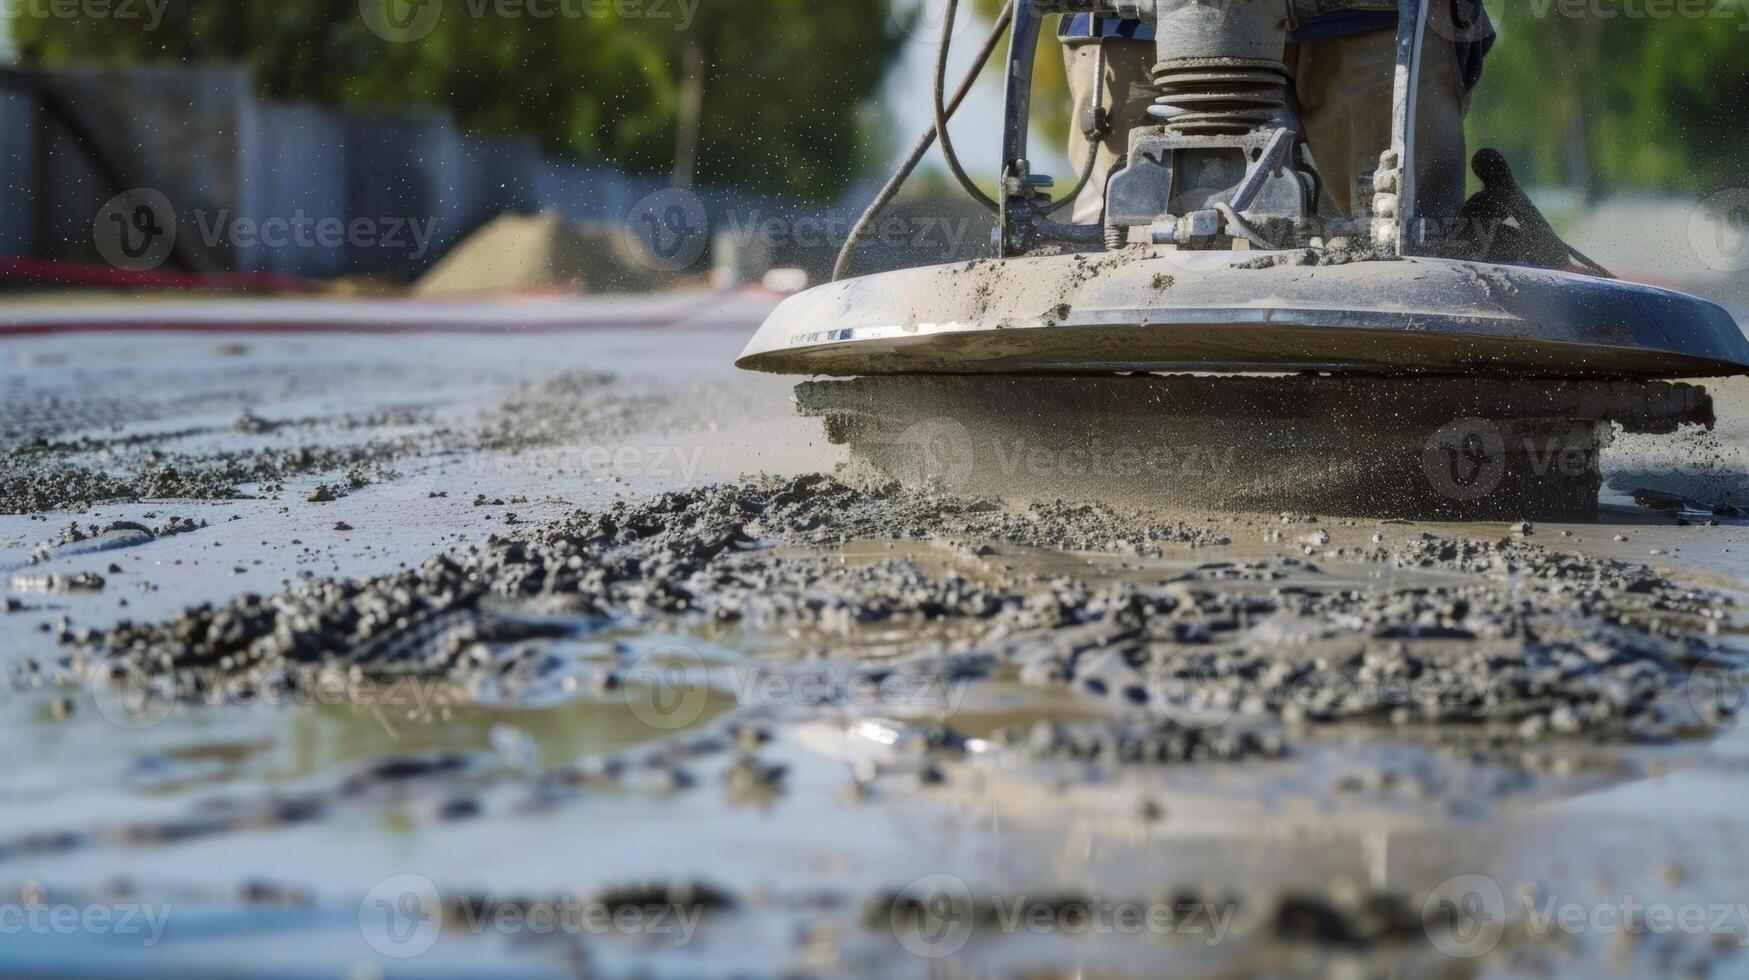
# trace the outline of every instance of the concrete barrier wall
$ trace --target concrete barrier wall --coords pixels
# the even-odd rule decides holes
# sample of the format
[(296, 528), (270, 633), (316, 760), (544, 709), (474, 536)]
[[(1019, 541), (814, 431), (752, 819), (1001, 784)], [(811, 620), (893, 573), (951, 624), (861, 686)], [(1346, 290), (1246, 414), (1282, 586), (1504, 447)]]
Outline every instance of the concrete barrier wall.
[(610, 167), (569, 161), (548, 161), (542, 169), (537, 185), (537, 195), (543, 206), (557, 211), (574, 222), (622, 221), (635, 203), (647, 194), (665, 185), (665, 181), (623, 174)]
[(81, 144), (58, 119), (44, 115), (37, 140), (42, 150), (36, 175), (39, 182), (34, 198), (36, 206), (34, 222), (38, 232), (34, 256), (51, 260), (100, 264), (104, 261), (93, 240), (95, 224), (100, 208), (115, 192), (100, 174)]
[(420, 115), (390, 114), (348, 115), (343, 118), (347, 149), (347, 180), (350, 217), (346, 263), (351, 271), (412, 276), (424, 270), (463, 232), (463, 145), (452, 116), (434, 112)]
[[(464, 136), (448, 112), (357, 113), (257, 100), (249, 74), (237, 69), (144, 68), (128, 70), (34, 72), (0, 70), (0, 204), (0, 254), (100, 263), (92, 228), (105, 204), (119, 192), (145, 186), (165, 193), (176, 209), (180, 261), (192, 253), (208, 268), (326, 278), (358, 272), (416, 277), (469, 232), (501, 213), (554, 210), (579, 223), (623, 223), (642, 199), (669, 186), (663, 176), (626, 174), (606, 165), (550, 158), (532, 138)], [(787, 212), (771, 200), (720, 189), (698, 190), (714, 226)], [(85, 129), (104, 134), (93, 148), (41, 110), (45, 88), (75, 107)]]
[(251, 97), (246, 74), (235, 69), (153, 69), (131, 71), (79, 70), (45, 75), (15, 72), (0, 73), (0, 88), (17, 108), (0, 118), (7, 146), (33, 147), (32, 188), (21, 196), (33, 203), (31, 256), (85, 262), (98, 260), (92, 232), (103, 205), (123, 189), (147, 186), (164, 193), (185, 231), (178, 239), (178, 258), (201, 269), (224, 269), (232, 264), (226, 245), (196, 231), (203, 216), (209, 220), (236, 201), (241, 129)]
[(41, 144), (40, 124), (36, 117), (35, 99), (21, 92), (0, 90), (0, 254), (15, 256), (33, 256), (39, 254), (37, 220), (39, 187), (38, 160)]
[(539, 178), (546, 163), (537, 140), (525, 137), (490, 137), (462, 136), (461, 211), (461, 231), (464, 235), (498, 215), (509, 213), (534, 213), (540, 211)]
[(350, 271), (345, 247), (328, 247), (334, 226), (350, 219), (348, 187), (348, 149), (344, 126), (333, 114), (308, 106), (260, 102), (254, 109), (254, 124), (245, 137), (243, 194), (238, 209), (260, 222), (279, 221), (290, 226), (290, 240), (276, 233), (264, 235), (253, 247), (240, 249), (237, 257), (239, 268), (313, 278), (335, 277)]

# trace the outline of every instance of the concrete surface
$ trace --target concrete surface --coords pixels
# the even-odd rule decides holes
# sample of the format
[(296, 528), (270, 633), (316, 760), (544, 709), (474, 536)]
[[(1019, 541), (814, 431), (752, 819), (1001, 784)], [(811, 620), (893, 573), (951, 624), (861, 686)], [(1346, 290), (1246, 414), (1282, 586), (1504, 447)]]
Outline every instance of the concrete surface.
[[(979, 744), (933, 782), (885, 775), (865, 800), (845, 794), (865, 766), (902, 770), (905, 758), (868, 713), (751, 705), (733, 689), (713, 689), (713, 707), (767, 728), (760, 764), (786, 767), (781, 793), (746, 804), (714, 755), (688, 762), (695, 784), (560, 784), (604, 757), (639, 765), (709, 727), (661, 731), (629, 694), (587, 686), (602, 664), (627, 664), (677, 644), (715, 674), (758, 664), (860, 664), (858, 645), (916, 655), (936, 648), (928, 629), (821, 638), (805, 631), (621, 629), (592, 623), (563, 639), (530, 643), (577, 669), (582, 686), (550, 702), (472, 697), (433, 711), (360, 702), (187, 706), (142, 720), (105, 689), (7, 688), (0, 714), (14, 751), (0, 794), (0, 907), (132, 908), (165, 916), (163, 934), (22, 926), (0, 944), (0, 972), (105, 975), (827, 975), (889, 976), (1166, 975), (1743, 975), (1749, 937), (1745, 736), (1735, 723), (1660, 744), (1609, 744), (1554, 738), (1509, 747), (1342, 727), (1305, 736), (1283, 760), (1127, 767), (1029, 761)], [(80, 510), (0, 515), (0, 557), (14, 610), (0, 618), (0, 662), (12, 669), (64, 655), (56, 633), (171, 619), (188, 606), (277, 591), (300, 577), (370, 578), (590, 511), (761, 472), (787, 476), (831, 471), (847, 458), (789, 406), (790, 380), (735, 373), (730, 364), (770, 300), (687, 296), (600, 304), (195, 304), (6, 312), (0, 342), (8, 465), (110, 467), (130, 480), (165, 464), (258, 476), (227, 499), (98, 502)], [(1157, 555), (999, 546), (993, 554), (962, 538), (842, 542), (818, 550), (848, 568), (903, 559), (932, 576), (998, 577), (998, 564), (1114, 590), (1124, 583), (1212, 581), (1225, 562), (1266, 562), (1283, 578), (1210, 587), (1221, 594), (1407, 596), (1423, 589), (1564, 589), (1495, 571), (1403, 570), (1365, 555), (1432, 535), (1487, 543), (1512, 537), (1506, 528), (1204, 514), (1184, 518), (1229, 544), (1167, 545)], [(1530, 541), (1556, 551), (1654, 566), (1665, 587), (1717, 598), (1717, 628), (1692, 639), (1749, 658), (1742, 615), (1749, 523), (1711, 527), (1634, 507), (1619, 489), (1604, 525), (1535, 528)], [(703, 882), (734, 897), (683, 937), (663, 929), (541, 930), (504, 922), (425, 935), (429, 905), (397, 920), (396, 903), (424, 888), (507, 900), (642, 882)], [(892, 896), (945, 883), (977, 898), (1054, 908), (1100, 900), (1209, 908), (1206, 923), (1095, 932), (1058, 921), (917, 929)], [(1047, 695), (1004, 674), (968, 687), (946, 721), (979, 736), (1010, 718), (1099, 716), (1099, 706), (1070, 691)], [(1473, 960), (1419, 922), (1424, 909), (1480, 895), (1483, 926), (1495, 909), (1486, 885), (1498, 887), (1506, 938)], [(1340, 938), (1362, 918), (1309, 905), (1302, 922), (1280, 896), (1302, 892), (1345, 909), (1343, 895), (1412, 895), (1413, 929), (1381, 940)], [(159, 526), (175, 516), (206, 525), (114, 550), (35, 551), (69, 524)], [(1619, 444), (1612, 472), (1633, 482), (1673, 471), (1674, 439)], [(371, 766), (446, 753), (469, 760), (463, 773), (390, 780)], [(1728, 481), (1743, 451), (1743, 418), (1734, 414), (1717, 449)], [(1643, 925), (1645, 905), (1696, 915), (1701, 926)], [(44, 590), (82, 571), (105, 578), (101, 592)], [(323, 801), (319, 818), (295, 819), (272, 807), (301, 798)], [(1575, 602), (1609, 601), (1604, 586), (1573, 580)], [(110, 332), (120, 317), (175, 330)]]

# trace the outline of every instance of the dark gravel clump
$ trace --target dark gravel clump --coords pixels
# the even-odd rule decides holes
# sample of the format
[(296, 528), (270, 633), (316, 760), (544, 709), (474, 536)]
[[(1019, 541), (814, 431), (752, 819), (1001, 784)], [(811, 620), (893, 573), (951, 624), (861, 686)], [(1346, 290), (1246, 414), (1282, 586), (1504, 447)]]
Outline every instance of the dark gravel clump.
[[(1022, 511), (891, 486), (859, 487), (823, 475), (710, 486), (584, 513), (367, 582), (310, 578), (278, 595), (192, 608), (161, 624), (120, 623), (101, 636), (67, 632), (110, 672), (251, 674), (314, 666), (470, 678), (505, 668), (498, 658), (512, 644), (605, 625), (705, 627), (768, 636), (835, 637), (844, 657), (843, 641), (874, 634), (905, 637), (881, 653), (898, 671), (939, 669), (931, 650), (953, 649), (980, 655), (953, 668), (968, 679), (1010, 669), (1026, 684), (1067, 687), (1108, 705), (1115, 719), (1100, 730), (1052, 729), (1023, 743), (1043, 755), (1163, 761), (1279, 754), (1279, 741), (1240, 734), (1242, 724), (1482, 725), (1516, 739), (1581, 734), (1642, 740), (1676, 737), (1705, 722), (1682, 696), (1696, 665), (1714, 653), (1707, 627), (1723, 615), (1726, 598), (1677, 585), (1640, 565), (1556, 553), (1518, 539), (1466, 543), (1428, 537), (1374, 557), (1411, 569), (1466, 573), (1463, 583), (1366, 589), (1283, 586), (1287, 576), (1316, 580), (1318, 567), (1293, 558), (1201, 569), (1150, 584), (1105, 585), (999, 568), (974, 576), (901, 558), (853, 563), (820, 548), (860, 538), (1015, 542), (1100, 541), (1126, 554), (1175, 527), (1135, 529), (1127, 541), (1107, 534), (1123, 517), (1098, 508), (1045, 507)], [(1258, 587), (1236, 591), (1228, 581), (1239, 573)], [(515, 654), (541, 660), (538, 647)]]

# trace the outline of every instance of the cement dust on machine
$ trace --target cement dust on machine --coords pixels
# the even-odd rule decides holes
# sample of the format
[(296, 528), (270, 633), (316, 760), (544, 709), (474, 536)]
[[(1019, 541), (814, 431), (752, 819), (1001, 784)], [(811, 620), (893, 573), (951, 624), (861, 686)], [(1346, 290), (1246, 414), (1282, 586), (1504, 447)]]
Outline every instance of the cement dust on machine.
[[(1749, 342), (1724, 308), (1683, 293), (1620, 281), (1563, 242), (1518, 186), (1500, 153), (1483, 149), (1471, 162), (1484, 190), (1464, 199), (1464, 148), (1451, 57), (1481, 56), (1493, 37), (1485, 13), (1465, 15), (1445, 0), (1011, 0), (952, 98), (942, 82), (957, 0), (948, 0), (935, 93), (936, 122), (850, 234), (835, 281), (789, 298), (764, 323), (736, 363), (747, 370), (855, 379), (804, 383), (796, 392), (803, 413), (825, 418), (829, 436), (895, 476), (1021, 496), (1134, 498), (1135, 502), (1464, 519), (1591, 519), (1598, 514), (1602, 453), (1613, 431), (1663, 433), (1714, 423), (1711, 396), (1683, 380), (1749, 374)], [(1320, 169), (1294, 89), (1319, 81), (1292, 78), (1285, 61), (1298, 24), (1394, 15), (1394, 78), (1371, 156)], [(850, 277), (858, 241), (935, 141), (958, 179), (998, 215), (994, 258)], [(1054, 202), (1027, 162), (1033, 62), (1046, 16), (1074, 17), (1094, 46), (1077, 122), (1090, 148), (1075, 191)], [(990, 200), (960, 168), (945, 126), (1006, 31), (1010, 32), (998, 200)], [(1118, 132), (1103, 80), (1121, 73), (1120, 54), (1142, 64), (1153, 100), (1137, 123)], [(1349, 169), (1345, 209), (1323, 170)], [(1072, 203), (1083, 223), (1061, 223), (1051, 216)], [(1153, 50), (1133, 58), (1141, 31), (1153, 34)], [(1101, 162), (1101, 142), (1120, 150)]]

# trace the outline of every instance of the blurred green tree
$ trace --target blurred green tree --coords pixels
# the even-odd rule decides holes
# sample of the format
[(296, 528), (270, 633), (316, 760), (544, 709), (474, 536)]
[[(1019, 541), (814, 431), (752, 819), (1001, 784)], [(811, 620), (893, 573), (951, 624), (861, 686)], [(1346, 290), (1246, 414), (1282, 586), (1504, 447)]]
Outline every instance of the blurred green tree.
[[(1066, 146), (1071, 118), (1071, 101), (1066, 74), (1063, 47), (1055, 40), (1062, 17), (1053, 15), (1045, 19), (1034, 65), (1034, 96), (1031, 105), (1032, 143), (1061, 149)], [(981, 18), (977, 27), (962, 34), (958, 43), (974, 48), (988, 30), (987, 24), (995, 20), (1003, 8), (1005, 0), (976, 0), (970, 6)], [(984, 76), (999, 85), (1003, 77), (1000, 66), (1006, 61), (1009, 40), (1006, 36), (991, 59), (997, 67)], [(961, 16), (968, 16), (971, 11), (964, 11)], [(1072, 175), (1064, 175), (1072, 183)]]
[(1491, 0), (1487, 4), (1501, 34), (1477, 94), (1469, 125), (1472, 144), (1497, 146), (1513, 161), (1526, 184), (1571, 187), (1587, 198), (1622, 192), (1708, 192), (1749, 178), (1749, 128), (1740, 124), (1741, 108), (1749, 98), (1748, 5), (1741, 0), (1716, 0), (1687, 7), (1695, 16), (1596, 17), (1590, 5), (1563, 4), (1554, 0)]
[(358, 0), (166, 0), (162, 21), (148, 31), (140, 20), (59, 17), (46, 5), (22, 4), (14, 18), (14, 35), (26, 64), (237, 63), (252, 68), (263, 97), (336, 106), (448, 107), (469, 132), (536, 134), (552, 150), (615, 162), (635, 172), (661, 172), (818, 199), (833, 197), (871, 161), (859, 138), (863, 115), (898, 50), (901, 33), (883, 0), (843, 0), (824, 6), (799, 0), (388, 0), (404, 18), (436, 3), (441, 13), (416, 40), (394, 41), (372, 30)]
[[(1472, 146), (1494, 145), (1507, 154), (1528, 184), (1571, 187), (1587, 199), (1616, 192), (1706, 192), (1749, 181), (1749, 128), (1736, 122), (1749, 98), (1749, 0), (1711, 0), (1683, 5), (1574, 4), (1565, 0), (1485, 0), (1500, 33), (1475, 100), (1469, 127)], [(1067, 125), (1067, 98), (1058, 45), (1045, 42), (1040, 49), (1033, 108), (1037, 139), (1059, 140)], [(988, 19), (1000, 10), (1003, 0), (976, 0), (976, 10)], [(1649, 16), (1662, 8), (1669, 16)]]
[(809, 0), (689, 0), (697, 6), (692, 25), (686, 31), (652, 20), (641, 23), (637, 38), (656, 47), (662, 67), (661, 99), (669, 113), (666, 131), (674, 142), (662, 144), (667, 152), (642, 160), (647, 163), (671, 162), (677, 179), (684, 184), (694, 169), (699, 178), (832, 196), (854, 175), (885, 161), (863, 136), (861, 112), (868, 108), (903, 44), (903, 31), (889, 12), (889, 0), (837, 0), (825, 5)]

